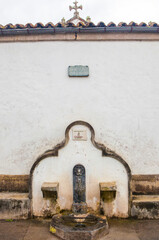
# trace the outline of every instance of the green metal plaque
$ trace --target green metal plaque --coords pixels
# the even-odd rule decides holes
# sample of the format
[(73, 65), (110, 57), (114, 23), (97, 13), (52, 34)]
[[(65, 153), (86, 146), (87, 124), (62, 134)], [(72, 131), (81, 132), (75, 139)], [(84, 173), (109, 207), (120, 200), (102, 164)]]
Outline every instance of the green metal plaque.
[(76, 65), (74, 66), (69, 66), (68, 71), (69, 78), (70, 77), (88, 77), (89, 75), (89, 67), (87, 66)]

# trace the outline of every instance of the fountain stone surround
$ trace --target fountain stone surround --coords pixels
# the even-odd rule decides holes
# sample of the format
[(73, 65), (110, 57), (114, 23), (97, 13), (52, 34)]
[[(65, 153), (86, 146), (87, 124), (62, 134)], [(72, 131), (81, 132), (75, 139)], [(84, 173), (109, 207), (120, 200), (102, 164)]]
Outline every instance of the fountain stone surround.
[[(117, 154), (106, 147), (102, 144), (96, 142), (95, 139), (95, 134), (94, 130), (90, 124), (82, 121), (77, 121), (75, 122), (74, 122), (68, 126), (65, 132), (65, 139), (59, 144), (54, 147), (54, 148), (47, 151), (39, 157), (33, 165), (30, 172), (30, 191), (31, 207), (30, 212), (31, 216), (35, 215), (36, 216), (40, 216), (38, 213), (37, 215), (35, 210), (34, 212), (34, 192), (36, 185), (34, 182), (37, 169), (39, 172), (39, 166), (43, 163), (43, 167), (52, 162), (53, 162), (56, 158), (57, 162), (53, 164), (59, 164), (60, 160), (60, 157), (63, 155), (64, 151), (68, 146), (65, 146), (70, 144), (70, 140), (74, 145), (75, 142), (71, 140), (72, 133), (71, 129), (78, 129), (83, 128), (87, 130), (88, 132), (88, 137), (87, 141), (86, 141), (81, 144), (85, 144), (89, 142), (90, 142), (92, 146), (92, 151), (94, 146), (98, 150), (95, 150), (99, 153), (97, 155), (96, 164), (100, 165), (100, 161), (99, 157), (100, 155), (101, 159), (105, 159), (104, 161), (107, 162), (108, 166), (111, 164), (110, 159), (111, 159), (117, 163), (119, 168), (119, 164), (123, 168), (122, 170), (126, 172), (127, 178), (127, 191), (128, 197), (127, 201), (128, 207), (127, 213), (122, 214), (117, 211), (114, 215), (114, 216), (125, 217), (129, 216), (130, 212), (130, 206), (131, 202), (130, 193), (130, 187), (131, 171), (127, 163)], [(85, 158), (83, 162), (80, 161), (80, 157), (79, 160), (77, 160), (70, 166), (74, 166), (77, 164), (82, 164), (86, 169), (87, 175), (89, 175), (88, 162), (86, 164), (85, 160)], [(102, 182), (100, 179), (97, 184), (99, 185), (100, 182)], [(73, 196), (73, 190), (71, 190), (72, 198)], [(59, 182), (57, 178), (55, 182)], [(79, 146), (81, 142), (78, 142), (77, 145), (79, 144)], [(102, 154), (98, 151), (99, 150), (101, 150)], [(93, 161), (91, 165), (96, 163), (95, 162), (93, 164)], [(60, 182), (59, 184), (59, 189), (60, 187)], [(88, 202), (90, 201), (87, 198)], [(76, 154), (78, 155), (80, 156), (80, 154)], [(91, 160), (90, 158), (89, 163)], [(109, 181), (108, 178), (107, 181)], [(112, 179), (109, 180), (112, 181)], [(66, 164), (67, 166), (67, 161)], [(105, 164), (104, 162), (102, 163)], [(72, 167), (70, 168), (73, 169)], [(72, 201), (73, 203), (73, 198)]]
[(87, 213), (86, 194), (85, 169), (83, 165), (79, 164), (77, 164), (73, 169), (73, 197), (72, 214), (65, 215), (59, 214), (53, 216), (50, 226), (50, 232), (60, 238), (64, 240), (75, 240), (73, 239), (79, 240), (83, 239), (88, 240), (95, 240), (100, 239), (109, 233), (108, 224), (106, 217), (105, 218), (97, 216)]

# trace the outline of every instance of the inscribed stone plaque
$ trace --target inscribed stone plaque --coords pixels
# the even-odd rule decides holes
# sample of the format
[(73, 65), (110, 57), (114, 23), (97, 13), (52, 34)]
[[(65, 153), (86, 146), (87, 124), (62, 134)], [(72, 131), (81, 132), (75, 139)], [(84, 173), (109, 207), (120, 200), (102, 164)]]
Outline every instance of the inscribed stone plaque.
[(76, 65), (74, 66), (69, 66), (68, 71), (69, 78), (70, 77), (88, 77), (89, 75), (89, 68), (88, 66)]
[(74, 141), (87, 141), (87, 131), (85, 130), (73, 130), (72, 133), (72, 137)]

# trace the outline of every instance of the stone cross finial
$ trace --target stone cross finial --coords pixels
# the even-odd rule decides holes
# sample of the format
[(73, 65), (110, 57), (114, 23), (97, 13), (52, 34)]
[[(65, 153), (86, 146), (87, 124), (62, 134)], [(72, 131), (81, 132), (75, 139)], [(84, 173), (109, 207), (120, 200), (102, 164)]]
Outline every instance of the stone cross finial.
[(70, 6), (69, 7), (70, 11), (74, 9), (75, 10), (74, 17), (79, 18), (79, 12), (76, 10), (81, 9), (82, 10), (83, 9), (82, 5), (78, 6), (76, 5), (79, 3), (75, 0), (75, 2), (73, 2), (75, 6), (74, 7)]

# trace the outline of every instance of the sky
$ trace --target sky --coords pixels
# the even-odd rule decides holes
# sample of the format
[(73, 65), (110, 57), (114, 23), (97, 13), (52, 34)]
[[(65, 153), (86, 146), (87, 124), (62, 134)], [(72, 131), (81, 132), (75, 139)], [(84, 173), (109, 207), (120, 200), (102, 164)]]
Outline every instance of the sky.
[[(78, 4), (83, 6), (83, 11), (79, 10), (80, 14), (80, 17), (86, 19), (87, 16), (90, 16), (92, 21), (96, 24), (101, 21), (105, 22), (107, 24), (112, 21), (117, 24), (120, 22), (124, 22), (129, 23), (132, 21), (139, 23), (144, 22), (149, 23), (150, 21), (159, 23), (159, 0), (96, 0), (78, 0)], [(18, 23), (25, 24), (30, 22), (34, 24), (38, 22), (42, 22), (44, 24), (51, 22), (56, 23), (60, 22), (63, 17), (67, 20), (73, 17), (73, 11), (69, 12), (69, 5), (73, 6), (74, 0), (0, 0), (1, 6), (0, 20), (0, 24), (5, 25), (9, 23), (15, 24)]]

